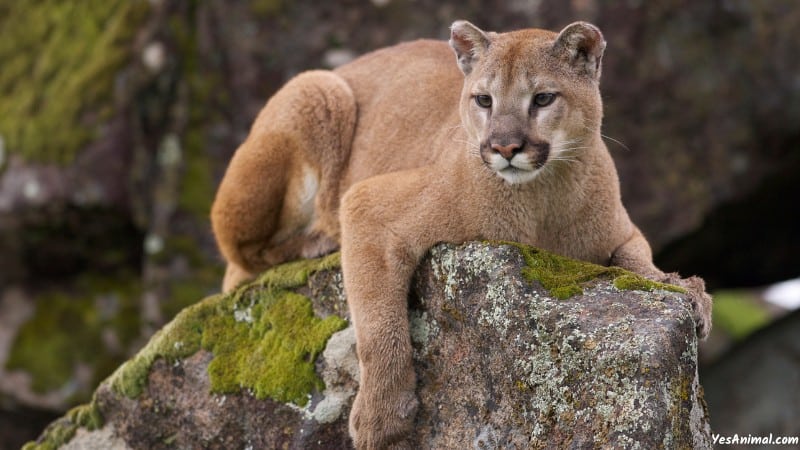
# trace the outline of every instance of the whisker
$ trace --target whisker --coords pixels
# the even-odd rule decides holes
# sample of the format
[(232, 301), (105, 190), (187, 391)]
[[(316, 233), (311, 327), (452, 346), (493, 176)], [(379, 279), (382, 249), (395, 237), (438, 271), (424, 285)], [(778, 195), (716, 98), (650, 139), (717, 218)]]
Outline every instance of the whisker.
[[(600, 134), (601, 137), (614, 143), (618, 145), (627, 151), (631, 151), (629, 147), (625, 144), (619, 140), (605, 134), (601, 133)], [(583, 125), (584, 128), (589, 131), (595, 131), (597, 128), (597, 124), (585, 122)]]
[(448, 130), (448, 131), (460, 128), (461, 128), (464, 126), (460, 123), (457, 124), (456, 125), (449, 127), (445, 129)]
[(576, 151), (581, 149), (581, 147), (573, 148), (554, 147), (550, 149), (550, 153), (553, 154), (573, 154), (577, 153), (578, 152)]
[(469, 141), (456, 139), (452, 139), (453, 142), (464, 144), (474, 149), (478, 149), (481, 147), (477, 144)]
[(620, 141), (616, 139), (601, 133), (601, 137), (602, 137), (611, 141), (617, 144), (627, 151), (631, 151), (630, 148)]

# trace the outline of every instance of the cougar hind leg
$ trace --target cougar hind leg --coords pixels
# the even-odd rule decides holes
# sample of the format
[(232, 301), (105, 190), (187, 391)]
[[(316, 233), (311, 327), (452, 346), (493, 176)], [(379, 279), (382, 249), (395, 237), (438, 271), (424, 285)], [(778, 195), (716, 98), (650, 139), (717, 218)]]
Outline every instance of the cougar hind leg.
[(318, 243), (308, 246), (307, 252), (314, 253), (311, 249), (325, 247), (326, 236), (338, 246), (340, 229), (338, 215), (340, 196), (340, 183), (348, 163), (357, 120), (357, 106), (352, 90), (344, 79), (330, 71), (310, 71), (302, 74), (295, 79), (307, 86), (307, 94), (324, 100), (324, 105), (314, 102), (304, 103), (302, 114), (306, 119), (307, 129), (312, 132), (307, 136), (312, 139), (302, 149), (307, 160), (313, 162), (318, 170), (319, 184), (314, 207), (314, 222), (309, 229), (311, 236), (318, 235)]
[(347, 163), (356, 122), (356, 105), (351, 89), (342, 78), (330, 71), (312, 71), (303, 73), (291, 80), (270, 99), (257, 118), (248, 137), (235, 153), (219, 187), (211, 212), (212, 227), (222, 254), (232, 267), (228, 268), (223, 288), (227, 290), (258, 272), (284, 261), (327, 253), (338, 245), (339, 225), (337, 216), (340, 180)]

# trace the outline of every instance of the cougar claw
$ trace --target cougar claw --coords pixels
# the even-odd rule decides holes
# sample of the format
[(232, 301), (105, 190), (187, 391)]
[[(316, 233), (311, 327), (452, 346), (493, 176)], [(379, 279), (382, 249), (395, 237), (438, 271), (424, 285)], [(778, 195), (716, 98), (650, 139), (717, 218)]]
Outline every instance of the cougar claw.
[(709, 335), (712, 325), (712, 297), (706, 292), (705, 283), (702, 279), (696, 276), (692, 276), (687, 278), (682, 278), (676, 273), (670, 273), (665, 276), (664, 282), (682, 287), (687, 290), (686, 294), (691, 302), (694, 322), (697, 335), (700, 339), (704, 339)]

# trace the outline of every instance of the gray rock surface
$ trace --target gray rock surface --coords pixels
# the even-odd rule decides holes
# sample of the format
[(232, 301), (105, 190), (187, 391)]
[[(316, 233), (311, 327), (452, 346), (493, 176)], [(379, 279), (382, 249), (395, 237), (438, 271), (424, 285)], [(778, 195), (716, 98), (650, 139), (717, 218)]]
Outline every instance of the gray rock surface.
[[(443, 245), (435, 247), (419, 269), (414, 282), (410, 314), (421, 405), (417, 421), (419, 443), (425, 448), (551, 448), (599, 446), (610, 448), (710, 448), (710, 431), (697, 373), (694, 327), (685, 297), (665, 290), (644, 291), (620, 290), (603, 277), (580, 284), (583, 293), (561, 301), (526, 276), (533, 264), (545, 263), (550, 256), (512, 245), (471, 243), (459, 246)], [(103, 419), (78, 430), (73, 441), (109, 444), (109, 448), (349, 448), (346, 417), (356, 389), (357, 373), (352, 326), (331, 335), (315, 366), (326, 387), (311, 392), (305, 406), (259, 398), (246, 386), (234, 393), (212, 393), (208, 367), (215, 355), (203, 349), (179, 358), (156, 358), (147, 371), (146, 385), (138, 395), (122, 394), (116, 386), (132, 372), (127, 364), (99, 387), (92, 405)], [(292, 289), (311, 298), (317, 315), (347, 314), (339, 270), (314, 270)], [(228, 314), (223, 306), (232, 302), (238, 318), (251, 317), (240, 305), (273, 282), (261, 281), (233, 298), (211, 297), (194, 308), (208, 325), (215, 314)], [(143, 353), (163, 345), (179, 348), (185, 340), (170, 341), (191, 314), (182, 314), (155, 336)], [(55, 425), (39, 439), (43, 443), (57, 433)], [(90, 422), (73, 413), (73, 425)]]
[(660, 448), (709, 447), (706, 413), (700, 399), (696, 360), (696, 341), (685, 301), (680, 295), (664, 292), (619, 291), (608, 281), (600, 281), (585, 289), (583, 294), (562, 301), (516, 275), (525, 263), (513, 248), (473, 246), (438, 248), (420, 272), (419, 292), (422, 306), (412, 312), (416, 326), (417, 361), (427, 369), (419, 373), (419, 393), (422, 400), (420, 430), (430, 448), (462, 448), (470, 442), (474, 448), (548, 448), (557, 447)]

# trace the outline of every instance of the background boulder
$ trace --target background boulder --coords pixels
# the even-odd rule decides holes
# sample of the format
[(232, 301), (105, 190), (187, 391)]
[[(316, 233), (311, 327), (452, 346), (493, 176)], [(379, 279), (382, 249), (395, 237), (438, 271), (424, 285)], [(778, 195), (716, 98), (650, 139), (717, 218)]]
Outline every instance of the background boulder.
[(709, 407), (714, 411), (714, 432), (724, 436), (789, 437), (800, 438), (800, 384), (800, 373), (797, 368), (797, 357), (800, 353), (800, 312), (795, 312), (776, 322), (773, 326), (758, 332), (748, 340), (735, 347), (724, 357), (703, 372), (703, 382)]

